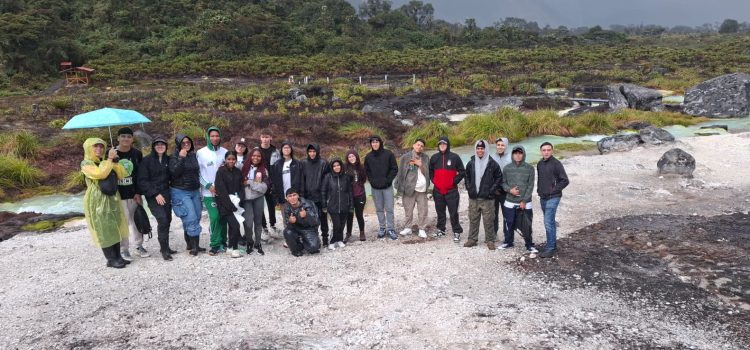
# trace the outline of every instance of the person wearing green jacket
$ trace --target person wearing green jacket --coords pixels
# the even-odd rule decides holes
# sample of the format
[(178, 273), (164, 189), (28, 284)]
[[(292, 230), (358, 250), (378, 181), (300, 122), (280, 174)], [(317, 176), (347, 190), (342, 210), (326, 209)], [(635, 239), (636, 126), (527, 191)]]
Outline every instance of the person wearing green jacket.
[[(516, 216), (521, 210), (531, 221), (533, 213), (531, 207), (531, 202), (535, 180), (535, 168), (526, 162), (526, 152), (523, 146), (518, 145), (513, 148), (511, 154), (512, 162), (504, 167), (502, 172), (503, 176), (503, 190), (508, 193), (502, 206), (504, 221), (503, 229), (504, 235), (504, 241), (499, 249), (505, 249), (513, 247), (514, 243), (514, 233), (516, 220)], [(534, 247), (531, 234), (525, 240), (526, 250), (531, 253), (539, 252)]]

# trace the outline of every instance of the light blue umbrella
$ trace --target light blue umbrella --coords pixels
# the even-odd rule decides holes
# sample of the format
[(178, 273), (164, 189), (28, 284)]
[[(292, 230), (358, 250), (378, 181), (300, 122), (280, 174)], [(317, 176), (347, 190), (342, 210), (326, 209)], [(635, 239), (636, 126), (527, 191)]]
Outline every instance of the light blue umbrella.
[(88, 128), (109, 127), (110, 142), (114, 146), (112, 138), (111, 126), (115, 126), (136, 124), (149, 123), (149, 119), (137, 111), (111, 108), (104, 108), (81, 114), (75, 116), (64, 125), (62, 129), (77, 129)]

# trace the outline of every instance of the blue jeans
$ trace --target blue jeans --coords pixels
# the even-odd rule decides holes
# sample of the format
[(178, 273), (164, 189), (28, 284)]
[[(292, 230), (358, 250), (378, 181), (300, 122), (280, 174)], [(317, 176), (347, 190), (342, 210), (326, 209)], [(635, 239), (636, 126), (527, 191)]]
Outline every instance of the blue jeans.
[(170, 188), (172, 207), (175, 215), (181, 219), (185, 233), (189, 236), (196, 237), (200, 235), (201, 231), (200, 221), (202, 208), (200, 190), (198, 189), (190, 191), (174, 188)]
[(543, 213), (544, 219), (544, 224), (546, 232), (546, 250), (552, 250), (556, 249), (556, 224), (555, 219), (557, 208), (560, 202), (561, 197), (553, 197), (555, 198), (544, 199), (540, 199), (541, 209)]

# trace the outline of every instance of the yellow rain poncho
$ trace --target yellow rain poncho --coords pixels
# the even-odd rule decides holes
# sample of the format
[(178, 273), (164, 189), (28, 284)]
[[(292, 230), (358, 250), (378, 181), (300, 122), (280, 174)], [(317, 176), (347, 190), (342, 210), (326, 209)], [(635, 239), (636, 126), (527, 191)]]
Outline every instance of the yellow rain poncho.
[(100, 144), (105, 146), (105, 158), (106, 156), (106, 143), (100, 138), (89, 138), (84, 143), (84, 159), (81, 163), (81, 170), (84, 175), (87, 187), (84, 197), (84, 213), (93, 241), (98, 247), (106, 248), (118, 243), (123, 239), (128, 237), (127, 219), (123, 210), (119, 193), (112, 196), (108, 196), (102, 193), (99, 186), (99, 180), (105, 179), (114, 170), (118, 178), (122, 179), (126, 171), (122, 166), (109, 160), (100, 160), (94, 153), (94, 145)]

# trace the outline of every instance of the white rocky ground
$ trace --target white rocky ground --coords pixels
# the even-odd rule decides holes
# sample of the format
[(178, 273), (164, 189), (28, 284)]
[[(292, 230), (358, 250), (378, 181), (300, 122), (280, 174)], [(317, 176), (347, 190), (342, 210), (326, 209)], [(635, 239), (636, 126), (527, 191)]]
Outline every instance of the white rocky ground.
[[(137, 260), (124, 270), (105, 268), (102, 253), (92, 245), (83, 221), (70, 222), (65, 229), (45, 234), (22, 234), (0, 244), (0, 349), (178, 349), (407, 348), (442, 349), (513, 348), (608, 349), (640, 347), (741, 348), (719, 325), (692, 325), (652, 308), (592, 289), (567, 290), (538, 276), (516, 271), (513, 263), (524, 255), (520, 249), (490, 252), (483, 245), (470, 249), (457, 246), (448, 238), (407, 245), (405, 241), (375, 241), (357, 242), (339, 250), (293, 259), (278, 241), (266, 247), (266, 255), (238, 258), (185, 255), (179, 221), (175, 219), (172, 246), (181, 251), (171, 263), (156, 257), (158, 245), (154, 238), (145, 245), (155, 256)], [(677, 145), (696, 157), (698, 165), (693, 180), (656, 176), (656, 161), (670, 146), (641, 148), (625, 153), (564, 159), (571, 180), (558, 214), (560, 237), (600, 219), (630, 214), (663, 213), (710, 215), (750, 209), (750, 167), (746, 166), (750, 147), (750, 133), (683, 139)], [(544, 241), (541, 214), (535, 206), (535, 240)], [(469, 229), (465, 212), (461, 213), (465, 231)], [(367, 227), (376, 226), (371, 212)]]

